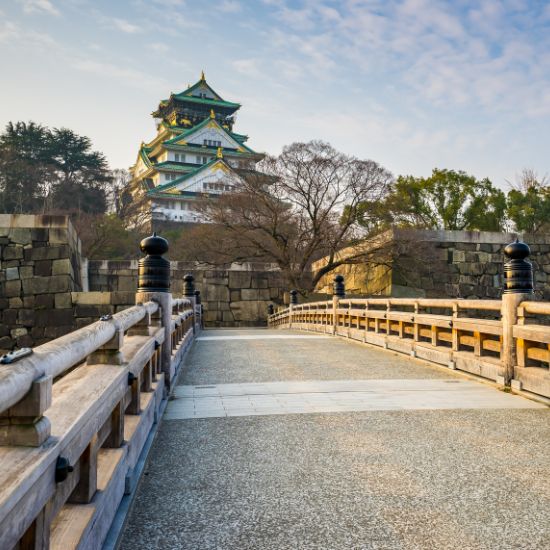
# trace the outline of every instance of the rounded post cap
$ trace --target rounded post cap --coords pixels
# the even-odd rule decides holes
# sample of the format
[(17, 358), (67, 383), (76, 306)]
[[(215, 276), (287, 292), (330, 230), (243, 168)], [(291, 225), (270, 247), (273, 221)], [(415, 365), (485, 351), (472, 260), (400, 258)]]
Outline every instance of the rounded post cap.
[(523, 260), (530, 255), (530, 249), (527, 244), (516, 239), (516, 241), (509, 244), (504, 248), (504, 253), (508, 259), (513, 260)]
[(165, 238), (158, 236), (155, 231), (151, 236), (144, 238), (140, 243), (140, 250), (144, 253), (148, 255), (161, 255), (167, 252), (169, 247), (168, 242)]
[(187, 282), (191, 282), (194, 281), (194, 276), (192, 274), (188, 273), (182, 278)]
[(297, 290), (293, 290), (295, 289), (291, 290), (290, 289), (290, 294), (294, 296), (297, 295)]
[(340, 283), (344, 282), (344, 277), (341, 275), (339, 274), (334, 277), (334, 282)]

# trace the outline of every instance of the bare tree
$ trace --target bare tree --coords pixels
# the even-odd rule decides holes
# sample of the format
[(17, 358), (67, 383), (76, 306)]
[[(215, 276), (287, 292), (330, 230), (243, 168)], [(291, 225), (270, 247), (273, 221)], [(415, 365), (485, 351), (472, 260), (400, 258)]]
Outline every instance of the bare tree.
[[(346, 263), (357, 261), (365, 254), (358, 249), (356, 254), (339, 255), (337, 251), (354, 243), (365, 233), (357, 223), (357, 213), (361, 204), (367, 202), (376, 203), (385, 197), (393, 180), (392, 174), (372, 160), (362, 160), (340, 153), (327, 143), (319, 141), (296, 143), (284, 148), (278, 157), (266, 157), (257, 167), (258, 171), (241, 171), (239, 181), (232, 181), (235, 190), (216, 199), (204, 201), (201, 207), (203, 214), (213, 225), (202, 230), (202, 248), (195, 259), (204, 260), (205, 255), (223, 261), (249, 260), (254, 259), (276, 263), (285, 274), (292, 285), (305, 290), (312, 290), (323, 275)], [(312, 263), (325, 256), (327, 261), (312, 272)]]

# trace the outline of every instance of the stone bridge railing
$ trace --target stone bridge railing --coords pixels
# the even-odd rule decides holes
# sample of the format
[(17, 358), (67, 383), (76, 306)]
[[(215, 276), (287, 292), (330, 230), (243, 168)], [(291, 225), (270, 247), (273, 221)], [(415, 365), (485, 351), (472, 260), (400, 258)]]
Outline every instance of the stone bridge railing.
[(156, 237), (142, 248), (148, 255), (143, 261), (135, 306), (115, 314), (106, 316), (92, 324), (20, 355), (12, 354), (3, 357), (0, 367), (0, 549), (101, 548), (107, 536), (124, 496), (131, 493), (139, 475), (140, 456), (148, 446), (183, 358), (200, 326), (200, 310), (196, 305), (192, 280), (188, 281), (187, 298), (174, 300), (168, 290), (169, 281), (164, 278), (158, 242), (164, 240)]
[(550, 314), (550, 303), (532, 301), (532, 273), (529, 262), (525, 261), (529, 248), (523, 257), (514, 257), (514, 250), (508, 250), (510, 261), (505, 266), (506, 287), (501, 300), (433, 299), (411, 299), (383, 298), (363, 299), (345, 298), (342, 276), (335, 277), (335, 291), (332, 301), (297, 304), (296, 293), (292, 292), (289, 307), (273, 313), (268, 318), (269, 327), (288, 328), (326, 333), (374, 345), (486, 378), (519, 391), (524, 390), (550, 399), (550, 327), (548, 321)]

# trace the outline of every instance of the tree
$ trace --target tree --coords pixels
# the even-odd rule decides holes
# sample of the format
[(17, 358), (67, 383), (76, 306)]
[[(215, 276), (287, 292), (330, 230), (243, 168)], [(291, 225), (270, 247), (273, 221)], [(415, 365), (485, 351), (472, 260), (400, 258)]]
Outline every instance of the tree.
[(550, 229), (550, 186), (546, 177), (539, 178), (535, 172), (527, 169), (523, 171), (518, 183), (508, 192), (507, 199), (507, 207), (508, 215), (518, 231), (532, 233), (536, 233)]
[(52, 142), (50, 133), (48, 129), (33, 122), (19, 122), (15, 123), (7, 123), (4, 133), (0, 135), (0, 207), (3, 212), (14, 213), (37, 212), (45, 209), (45, 200), (54, 176), (54, 168), (51, 156)]
[(501, 230), (505, 219), (506, 202), (504, 193), (494, 187), (488, 179), (478, 180), (462, 171), (444, 170), (434, 169), (430, 178), (419, 178), (412, 176), (400, 176), (381, 211), (389, 222), (400, 225), (431, 229), (438, 228), (449, 230), (487, 230), (496, 231)]
[(75, 212), (88, 212), (103, 213), (106, 208), (105, 189), (111, 178), (104, 154), (91, 150), (91, 139), (76, 134), (72, 131), (64, 128), (51, 130), (33, 122), (8, 123), (4, 133), (0, 135), (0, 205), (3, 211), (16, 213)]
[(69, 129), (63, 128), (52, 131), (53, 148), (52, 155), (57, 174), (57, 177), (52, 187), (52, 204), (55, 208), (68, 211), (73, 210), (91, 213), (103, 213), (106, 209), (106, 194), (105, 189), (111, 179), (106, 158), (102, 153), (91, 150), (91, 140), (84, 136), (79, 136)]
[[(284, 148), (278, 157), (267, 156), (257, 167), (260, 172), (240, 171), (240, 180), (228, 182), (235, 190), (216, 199), (204, 201), (201, 207), (204, 215), (213, 224), (195, 231), (195, 240), (187, 239), (187, 258), (220, 263), (225, 262), (259, 260), (275, 263), (283, 272), (291, 285), (304, 290), (312, 290), (323, 275), (332, 271), (342, 264), (352, 262), (355, 257), (338, 255), (340, 249), (354, 243), (360, 235), (356, 212), (363, 202), (384, 200), (393, 178), (391, 174), (372, 160), (360, 160), (337, 151), (326, 142), (312, 141), (308, 143), (295, 143)], [(327, 256), (327, 262), (311, 271), (313, 262)]]

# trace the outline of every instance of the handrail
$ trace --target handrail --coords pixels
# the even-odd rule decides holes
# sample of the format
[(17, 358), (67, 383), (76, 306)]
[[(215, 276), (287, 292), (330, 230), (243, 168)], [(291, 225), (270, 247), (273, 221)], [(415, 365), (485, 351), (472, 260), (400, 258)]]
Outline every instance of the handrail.
[(5, 365), (0, 368), (0, 412), (4, 412), (19, 401), (28, 393), (34, 380), (43, 376), (50, 376), (56, 378), (100, 348), (112, 339), (118, 330), (126, 331), (144, 318), (147, 313), (153, 313), (157, 311), (159, 306), (154, 302), (149, 302), (143, 305), (137, 305), (117, 313), (105, 321), (101, 320), (37, 347), (33, 349), (33, 354), (13, 364)]

